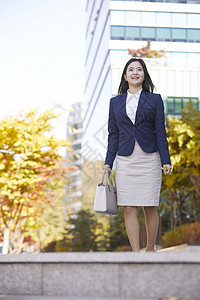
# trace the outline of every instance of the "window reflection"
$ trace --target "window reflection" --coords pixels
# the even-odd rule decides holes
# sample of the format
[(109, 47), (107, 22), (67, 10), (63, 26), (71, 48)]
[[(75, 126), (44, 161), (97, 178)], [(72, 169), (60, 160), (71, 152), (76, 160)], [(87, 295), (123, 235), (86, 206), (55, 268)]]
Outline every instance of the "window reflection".
[(161, 41), (186, 42), (200, 42), (200, 29), (196, 29), (176, 28), (167, 28), (147, 27), (125, 26), (111, 26), (111, 39), (118, 40), (116, 39), (123, 40), (149, 40), (147, 39)]
[(157, 28), (157, 40), (164, 41), (170, 41), (171, 39), (171, 30), (168, 28)]
[(200, 15), (198, 14), (192, 13), (188, 13), (188, 24), (186, 25), (190, 26), (199, 27), (200, 21)]
[(116, 11), (114, 10), (110, 12), (110, 19), (112, 23), (118, 23), (116, 24), (123, 23), (124, 23), (125, 17), (124, 19), (125, 13), (124, 11)]
[(137, 23), (141, 23), (141, 17), (140, 19), (141, 12), (137, 11), (127, 11), (125, 14), (125, 19), (127, 23), (132, 22)]
[(154, 12), (141, 12), (141, 20), (142, 24), (156, 24), (156, 13)]
[(155, 28), (149, 27), (142, 27), (141, 30), (141, 36), (145, 41), (146, 39), (149, 40), (147, 39), (155, 40), (156, 35), (155, 34)]
[(172, 25), (175, 26), (179, 26), (183, 27), (187, 25), (186, 14), (184, 13), (173, 13), (171, 14), (172, 16)]
[(186, 39), (186, 29), (180, 28), (173, 28), (172, 31), (172, 39), (175, 41), (184, 41), (185, 43)]
[(124, 39), (124, 31), (125, 27), (121, 26), (111, 26), (111, 39), (120, 39), (118, 40)]
[(162, 25), (160, 24), (165, 25), (166, 25), (170, 26), (171, 24), (171, 13), (163, 12), (157, 12), (156, 14), (157, 20), (157, 24)]
[(157, 24), (160, 26), (166, 26), (183, 27), (187, 26), (194, 27), (199, 27), (199, 24), (200, 14), (196, 13), (187, 13), (165, 12), (161, 12), (141, 11), (137, 11), (111, 10), (110, 13), (110, 17), (111, 23), (115, 23), (123, 25), (126, 24), (139, 24), (152, 25)]
[(138, 27), (126, 27), (126, 39), (131, 40), (136, 40), (140, 39), (140, 28)]
[(180, 115), (181, 113), (181, 111), (189, 101), (191, 101), (193, 105), (196, 109), (199, 109), (199, 105), (198, 98), (192, 97), (194, 98), (182, 97), (167, 97), (167, 105), (166, 114), (176, 115)]
[(200, 33), (199, 29), (188, 29), (188, 39), (189, 41), (193, 41), (200, 42)]

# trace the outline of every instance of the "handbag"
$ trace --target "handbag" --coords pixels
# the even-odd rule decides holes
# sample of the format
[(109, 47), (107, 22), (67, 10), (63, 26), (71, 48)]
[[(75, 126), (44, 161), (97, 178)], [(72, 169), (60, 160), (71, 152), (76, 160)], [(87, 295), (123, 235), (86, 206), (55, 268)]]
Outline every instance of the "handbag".
[[(117, 202), (117, 190), (115, 184), (114, 179), (111, 173), (110, 173), (108, 177), (108, 173), (104, 170), (101, 182), (96, 186), (96, 192), (95, 197), (93, 210), (99, 213), (113, 215), (117, 215), (118, 211)], [(106, 183), (105, 185), (103, 184), (105, 173), (106, 175)], [(109, 176), (111, 176), (112, 182), (112, 186), (109, 182)]]

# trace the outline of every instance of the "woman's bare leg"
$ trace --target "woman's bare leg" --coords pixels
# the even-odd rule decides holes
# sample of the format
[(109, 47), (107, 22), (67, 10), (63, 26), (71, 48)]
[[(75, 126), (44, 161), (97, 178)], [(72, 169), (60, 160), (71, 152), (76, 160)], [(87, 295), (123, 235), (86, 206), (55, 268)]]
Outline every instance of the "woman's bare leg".
[(125, 224), (127, 233), (131, 247), (133, 251), (140, 251), (139, 238), (139, 225), (137, 215), (137, 207), (127, 206), (124, 207)]
[(157, 211), (155, 207), (153, 206), (145, 206), (144, 208), (143, 206), (145, 217), (145, 221), (147, 236), (147, 244), (146, 251), (155, 251), (154, 247), (156, 242), (157, 235), (159, 223), (159, 219)]

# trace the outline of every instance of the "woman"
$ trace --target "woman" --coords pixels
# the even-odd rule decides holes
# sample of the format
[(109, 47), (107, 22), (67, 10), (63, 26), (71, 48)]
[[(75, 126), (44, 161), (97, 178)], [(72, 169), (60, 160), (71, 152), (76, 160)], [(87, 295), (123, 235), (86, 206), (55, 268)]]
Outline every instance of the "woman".
[(137, 207), (142, 206), (144, 211), (147, 236), (147, 242), (146, 251), (154, 251), (158, 228), (159, 220), (156, 208), (159, 204), (162, 175), (161, 164), (165, 175), (171, 173), (171, 165), (164, 122), (164, 109), (163, 102), (160, 95), (153, 93), (154, 86), (151, 79), (143, 59), (132, 58), (126, 64), (123, 71), (118, 92), (119, 95), (110, 100), (108, 127), (108, 145), (104, 168), (107, 172), (111, 172), (114, 160), (117, 154), (116, 171), (117, 197), (119, 206), (124, 206), (125, 224), (129, 240), (133, 251), (140, 251), (139, 238), (139, 227), (137, 215)]

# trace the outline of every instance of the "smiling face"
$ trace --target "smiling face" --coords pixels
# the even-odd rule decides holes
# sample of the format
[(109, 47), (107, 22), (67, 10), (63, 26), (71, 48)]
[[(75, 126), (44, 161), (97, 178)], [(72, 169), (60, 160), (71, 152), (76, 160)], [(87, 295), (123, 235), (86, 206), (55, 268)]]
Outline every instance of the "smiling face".
[(130, 88), (130, 87), (137, 88), (142, 88), (142, 86), (144, 79), (144, 71), (142, 66), (139, 61), (135, 61), (129, 64), (125, 75), (124, 76), (125, 80), (128, 82), (129, 86), (129, 90)]

